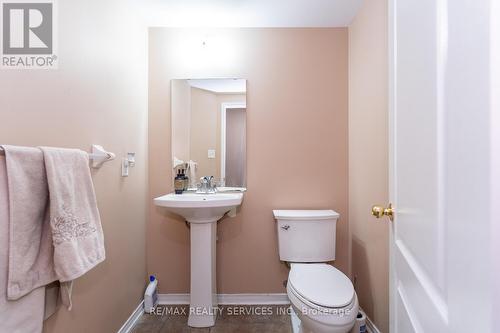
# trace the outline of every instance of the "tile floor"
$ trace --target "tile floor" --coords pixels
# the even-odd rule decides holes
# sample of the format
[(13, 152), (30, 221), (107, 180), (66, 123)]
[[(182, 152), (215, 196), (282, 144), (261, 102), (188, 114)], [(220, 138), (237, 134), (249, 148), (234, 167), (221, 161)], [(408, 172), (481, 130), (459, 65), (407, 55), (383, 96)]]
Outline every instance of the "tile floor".
[(289, 306), (281, 305), (261, 305), (247, 306), (234, 305), (220, 306), (219, 313), (215, 326), (210, 328), (190, 328), (187, 323), (189, 308), (187, 305), (174, 305), (170, 306), (158, 306), (154, 314), (144, 314), (138, 321), (131, 333), (230, 333), (234, 332), (241, 333), (292, 333), (290, 314), (289, 316)]

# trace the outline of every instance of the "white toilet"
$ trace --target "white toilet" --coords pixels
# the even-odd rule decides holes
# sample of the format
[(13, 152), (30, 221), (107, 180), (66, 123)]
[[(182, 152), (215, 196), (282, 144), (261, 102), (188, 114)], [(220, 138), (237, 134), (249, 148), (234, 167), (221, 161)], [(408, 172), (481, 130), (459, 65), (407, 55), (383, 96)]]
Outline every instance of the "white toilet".
[[(332, 210), (273, 210), (274, 216), (277, 221), (279, 252), (280, 260), (290, 263), (291, 267), (287, 285), (287, 293), (292, 305), (292, 323), (295, 331), (306, 333), (345, 333), (350, 331), (355, 322), (359, 307), (357, 297), (350, 279), (343, 273), (334, 267), (325, 263), (335, 259), (336, 225), (339, 214)], [(300, 323), (293, 323), (298, 316)]]

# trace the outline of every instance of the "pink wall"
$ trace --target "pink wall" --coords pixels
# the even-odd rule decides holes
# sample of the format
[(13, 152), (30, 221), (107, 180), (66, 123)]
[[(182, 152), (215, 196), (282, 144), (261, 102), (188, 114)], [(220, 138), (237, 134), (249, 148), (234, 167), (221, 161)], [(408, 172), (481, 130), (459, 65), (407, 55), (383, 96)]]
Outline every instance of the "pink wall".
[[(35, 146), (53, 146), (75, 148), (89, 151), (92, 144), (100, 144), (117, 155), (116, 159), (103, 165), (101, 169), (92, 171), (105, 240), (106, 260), (74, 282), (73, 290), (73, 307), (71, 311), (62, 308), (45, 322), (44, 333), (108, 333), (117, 331), (137, 306), (142, 296), (147, 279), (146, 272), (145, 244), (147, 204), (147, 47), (146, 29), (137, 24), (135, 13), (123, 2), (88, 1), (58, 1), (59, 42), (59, 68), (55, 70), (0, 70), (0, 144)], [(130, 170), (130, 176), (125, 178), (120, 177), (121, 159), (128, 152), (136, 152), (136, 166)]]
[(172, 123), (175, 124), (172, 129), (172, 145), (173, 157), (177, 158), (183, 161), (189, 161), (190, 157), (191, 133), (191, 87), (186, 80), (174, 80), (172, 83), (171, 95), (172, 109)]
[[(217, 95), (209, 91), (196, 88), (191, 88), (191, 103), (190, 142), (189, 158), (198, 163), (196, 171), (198, 177), (212, 175), (219, 178), (218, 165), (217, 161), (220, 157), (220, 151), (218, 143), (218, 115), (220, 112), (220, 107), (217, 102)], [(216, 152), (216, 159), (208, 158), (207, 153), (208, 149), (214, 149)]]
[[(256, 293), (285, 292), (282, 283), (287, 277), (288, 271), (278, 258), (275, 225), (271, 209), (312, 209), (333, 208), (341, 214), (337, 231), (337, 258), (335, 265), (346, 273), (348, 269), (348, 163), (347, 148), (348, 60), (348, 37), (346, 28), (302, 29), (214, 29), (209, 31), (193, 29), (151, 28), (149, 34), (149, 177), (150, 194), (147, 233), (147, 270), (158, 275), (160, 293), (184, 293), (189, 291), (189, 231), (180, 219), (153, 205), (152, 198), (171, 192), (170, 91), (170, 79), (177, 78), (239, 77), (248, 79), (247, 110), (247, 192), (242, 206), (236, 218), (225, 218), (218, 224), (217, 265), (218, 293)], [(200, 49), (205, 36), (210, 36), (206, 49)]]
[(388, 204), (388, 91), (387, 10), (387, 0), (373, 0), (365, 2), (349, 28), (349, 205), (350, 229), (352, 236), (352, 273), (356, 281), (355, 286), (361, 306), (381, 332), (389, 332), (389, 232), (390, 224), (387, 220), (377, 220), (369, 214), (372, 204)]

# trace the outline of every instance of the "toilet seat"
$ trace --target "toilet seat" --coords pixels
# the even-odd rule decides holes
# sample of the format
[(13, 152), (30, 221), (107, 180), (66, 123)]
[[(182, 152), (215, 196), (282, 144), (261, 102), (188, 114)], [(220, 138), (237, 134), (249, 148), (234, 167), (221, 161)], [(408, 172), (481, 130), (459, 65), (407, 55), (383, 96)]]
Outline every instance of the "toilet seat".
[(291, 302), (296, 308), (305, 313), (310, 317), (314, 315), (324, 318), (320, 320), (323, 320), (329, 318), (330, 322), (332, 320), (336, 320), (332, 318), (344, 317), (346, 313), (350, 313), (355, 308), (356, 296), (350, 304), (344, 307), (331, 307), (327, 308), (313, 303), (299, 295), (291, 286), (288, 286), (287, 291), (288, 296)]
[[(300, 321), (299, 325), (302, 325), (302, 332), (327, 333), (348, 333), (353, 326), (357, 316), (359, 307), (356, 295), (354, 297), (353, 302), (346, 307), (330, 309), (324, 308), (319, 309), (317, 306), (311, 306), (311, 303), (306, 303), (296, 295), (297, 294), (291, 290), (294, 288), (289, 285), (287, 287), (287, 293), (291, 303), (294, 312)], [(300, 332), (300, 328), (298, 331), (294, 330), (294, 332)]]
[(326, 264), (292, 264), (288, 281), (291, 292), (304, 303), (317, 310), (329, 312), (329, 310), (348, 307), (352, 304), (355, 297), (355, 292), (352, 284), (349, 278), (344, 274), (333, 266)]

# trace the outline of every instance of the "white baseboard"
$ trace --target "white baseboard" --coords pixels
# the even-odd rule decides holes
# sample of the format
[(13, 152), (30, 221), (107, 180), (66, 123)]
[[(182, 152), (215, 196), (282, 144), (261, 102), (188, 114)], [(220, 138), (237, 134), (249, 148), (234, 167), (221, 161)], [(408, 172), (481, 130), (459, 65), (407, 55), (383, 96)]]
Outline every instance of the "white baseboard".
[(158, 294), (158, 304), (163, 305), (182, 305), (189, 304), (190, 302), (190, 295), (188, 294)]
[(365, 312), (360, 308), (361, 312), (362, 310), (366, 317), (366, 322), (367, 332), (370, 333), (381, 333), (380, 331), (375, 325)]
[[(219, 305), (286, 305), (290, 303), (286, 294), (282, 293), (273, 293), (269, 294), (218, 294), (217, 296)], [(190, 304), (190, 294), (158, 294), (158, 303), (164, 305)]]
[(272, 293), (270, 294), (218, 294), (218, 300), (219, 304), (226, 305), (286, 305), (290, 304), (287, 294), (283, 293)]
[(368, 332), (369, 333), (381, 333), (380, 331), (374, 324), (368, 316), (367, 315), (366, 324)]
[(132, 329), (136, 323), (139, 318), (143, 315), (144, 311), (144, 301), (141, 301), (140, 303), (120, 329), (119, 329), (117, 333), (129, 333)]

